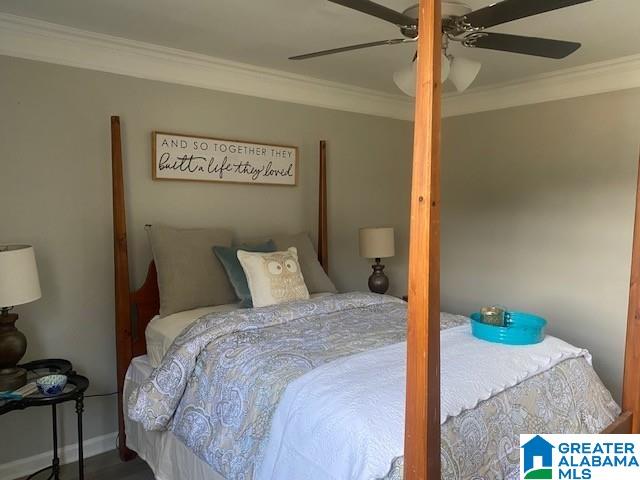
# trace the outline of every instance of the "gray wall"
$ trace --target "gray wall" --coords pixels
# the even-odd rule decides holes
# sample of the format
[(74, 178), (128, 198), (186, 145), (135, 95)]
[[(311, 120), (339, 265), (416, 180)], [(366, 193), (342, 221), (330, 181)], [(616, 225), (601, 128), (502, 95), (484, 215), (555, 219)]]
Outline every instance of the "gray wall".
[[(0, 57), (0, 204), (0, 243), (26, 242), (34, 245), (40, 270), (43, 296), (38, 302), (16, 308), (21, 317), (17, 324), (30, 340), (26, 360), (47, 357), (68, 357), (79, 371), (91, 377), (91, 393), (103, 393), (115, 390), (114, 311), (109, 116), (116, 113), (122, 117), (130, 252), (134, 284), (142, 281), (150, 256), (143, 224), (161, 221), (178, 226), (227, 226), (243, 237), (307, 230), (316, 236), (318, 140), (327, 139), (329, 165), (330, 273), (340, 290), (365, 289), (371, 263), (357, 256), (357, 231), (360, 226), (389, 225), (397, 227), (398, 256), (387, 262), (395, 293), (404, 294), (410, 165), (412, 123), (209, 91), (5, 57)], [(252, 186), (183, 182), (153, 182), (150, 173), (150, 132), (154, 130), (177, 132), (300, 146), (300, 181), (297, 187)], [(0, 430), (4, 439), (0, 453), (0, 463), (50, 450), (49, 411), (30, 410), (0, 417)], [(86, 399), (86, 439), (111, 432), (116, 428), (115, 398)], [(75, 443), (72, 409), (65, 407), (65, 443)]]
[(442, 194), (442, 308), (467, 314), (481, 304), (496, 303), (520, 310), (538, 312), (549, 320), (551, 333), (590, 350), (598, 373), (618, 397), (621, 386), (636, 177), (640, 140), (640, 89), (446, 119), (443, 127)]

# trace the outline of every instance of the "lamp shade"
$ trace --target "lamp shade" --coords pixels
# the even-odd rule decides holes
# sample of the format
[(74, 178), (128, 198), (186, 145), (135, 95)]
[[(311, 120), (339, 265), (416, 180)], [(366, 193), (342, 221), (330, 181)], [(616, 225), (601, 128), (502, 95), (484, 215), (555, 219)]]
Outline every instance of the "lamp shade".
[(39, 299), (41, 295), (39, 280), (34, 250), (31, 246), (25, 245), (0, 245), (0, 307), (10, 307), (30, 302)]
[(449, 78), (455, 86), (458, 92), (463, 92), (471, 85), (476, 78), (481, 68), (482, 63), (461, 57), (454, 57), (450, 66)]
[(382, 258), (391, 257), (395, 255), (394, 236), (394, 229), (390, 227), (371, 227), (367, 228), (361, 228), (359, 232), (359, 249), (361, 257), (370, 258)]
[(393, 80), (396, 85), (402, 92), (411, 97), (415, 97), (416, 85), (416, 62), (412, 62), (412, 63), (393, 73)]
[[(404, 93), (409, 96), (414, 97), (416, 96), (417, 62), (414, 60), (411, 64), (393, 73), (393, 80), (397, 87)], [(448, 77), (450, 72), (450, 60), (443, 52), (441, 55), (441, 82), (445, 82)]]
[(444, 83), (448, 78), (450, 74), (451, 62), (450, 58), (443, 53), (441, 55), (441, 82)]

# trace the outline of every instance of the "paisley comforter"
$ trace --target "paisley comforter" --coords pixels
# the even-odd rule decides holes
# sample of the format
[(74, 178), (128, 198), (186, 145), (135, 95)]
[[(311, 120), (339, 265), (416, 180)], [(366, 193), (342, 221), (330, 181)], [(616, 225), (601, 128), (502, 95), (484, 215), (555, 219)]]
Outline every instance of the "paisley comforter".
[[(252, 480), (265, 453), (273, 414), (287, 385), (311, 370), (337, 359), (404, 341), (406, 334), (406, 304), (398, 299), (372, 294), (350, 293), (262, 308), (206, 315), (189, 327), (177, 338), (161, 364), (141, 387), (134, 391), (129, 400), (129, 416), (149, 430), (170, 430), (196, 454), (226, 479)], [(507, 478), (517, 465), (517, 432), (574, 431), (594, 432), (611, 422), (619, 410), (585, 359), (572, 359), (497, 395), (443, 424), (442, 439), (443, 478)], [(386, 479), (401, 478), (402, 458), (397, 457)], [(461, 325), (460, 317), (444, 315), (441, 329)]]

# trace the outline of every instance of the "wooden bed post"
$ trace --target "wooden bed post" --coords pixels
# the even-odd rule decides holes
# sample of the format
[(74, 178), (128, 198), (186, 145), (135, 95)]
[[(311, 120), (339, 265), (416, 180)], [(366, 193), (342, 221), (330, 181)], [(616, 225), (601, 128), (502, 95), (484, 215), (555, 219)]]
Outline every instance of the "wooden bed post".
[(631, 433), (640, 434), (640, 163), (639, 165), (636, 196), (635, 217), (632, 250), (631, 271), (626, 338), (624, 369), (622, 409), (632, 414), (632, 422)]
[(327, 178), (326, 141), (321, 139), (319, 146), (319, 189), (318, 232), (318, 259), (324, 270), (328, 275), (328, 241), (327, 237), (328, 233), (327, 228)]
[(119, 425), (118, 448), (121, 460), (126, 461), (135, 457), (135, 453), (126, 447), (123, 411), (123, 391), (125, 374), (132, 356), (130, 308), (129, 293), (129, 282), (128, 259), (124, 194), (123, 169), (121, 143), (120, 118), (112, 115), (111, 120), (112, 172), (113, 206), (114, 247), (115, 299), (115, 309), (117, 365), (118, 415)]
[(439, 480), (441, 476), (440, 451), (440, 290), (439, 244), (440, 228), (440, 108), (441, 86), (440, 75), (441, 35), (440, 0), (419, 0), (419, 30), (412, 181), (408, 292), (407, 377), (404, 459), (404, 480)]
[[(158, 314), (160, 302), (155, 263), (151, 261), (144, 284), (134, 292), (130, 291), (128, 261), (123, 169), (120, 123), (120, 118), (112, 115), (111, 122), (112, 171), (115, 292), (115, 319), (117, 363), (118, 409), (119, 428), (118, 447), (121, 460), (126, 461), (136, 458), (135, 452), (127, 448), (124, 421), (123, 389), (126, 372), (131, 361), (136, 356), (146, 354), (145, 330), (151, 319)], [(328, 271), (327, 221), (327, 186), (326, 163), (326, 141), (320, 141), (319, 215), (318, 248), (318, 258), (325, 271)], [(132, 321), (132, 310), (135, 314), (135, 325)]]

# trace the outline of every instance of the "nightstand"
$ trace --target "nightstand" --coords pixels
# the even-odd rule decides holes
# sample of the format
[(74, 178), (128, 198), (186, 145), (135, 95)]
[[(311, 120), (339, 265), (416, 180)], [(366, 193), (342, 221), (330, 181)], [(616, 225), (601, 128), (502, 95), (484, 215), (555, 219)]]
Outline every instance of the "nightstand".
[(58, 453), (57, 416), (57, 405), (62, 403), (71, 401), (75, 402), (75, 407), (77, 418), (78, 457), (78, 480), (84, 480), (82, 420), (84, 405), (84, 393), (89, 386), (89, 381), (85, 376), (77, 375), (69, 361), (61, 359), (45, 359), (19, 365), (27, 371), (27, 382), (32, 382), (41, 377), (52, 374), (61, 374), (67, 376), (67, 384), (61, 394), (54, 396), (48, 397), (36, 392), (19, 400), (0, 400), (0, 415), (16, 410), (22, 410), (32, 407), (51, 406), (52, 412), (53, 454), (52, 464), (30, 475), (26, 480), (30, 479), (43, 472), (50, 469), (51, 473), (49, 479), (58, 480), (60, 467)]

